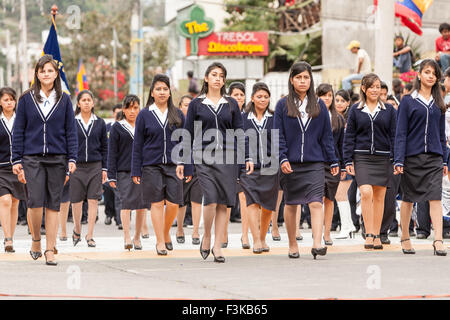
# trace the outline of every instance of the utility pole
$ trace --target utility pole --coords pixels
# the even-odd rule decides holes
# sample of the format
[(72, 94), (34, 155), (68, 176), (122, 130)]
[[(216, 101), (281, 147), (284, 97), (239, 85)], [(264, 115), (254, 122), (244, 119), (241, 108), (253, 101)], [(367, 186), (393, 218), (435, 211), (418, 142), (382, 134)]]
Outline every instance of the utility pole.
[(21, 69), (21, 84), (22, 86), (21, 91), (23, 92), (29, 88), (28, 75), (28, 62), (27, 41), (27, 37), (26, 6), (25, 0), (21, 0), (21, 14), (20, 19), (21, 35), (21, 59), (20, 63), (22, 68)]
[(392, 87), (393, 59), (394, 24), (395, 18), (395, 12), (394, 1), (386, 0), (382, 1), (378, 1), (378, 9), (376, 21), (375, 36), (375, 73), (388, 85), (388, 89)]
[(130, 69), (130, 93), (137, 95), (143, 102), (143, 37), (142, 22), (143, 14), (142, 10), (143, 8), (141, 0), (136, 0), (134, 4), (133, 9), (131, 20), (131, 46)]

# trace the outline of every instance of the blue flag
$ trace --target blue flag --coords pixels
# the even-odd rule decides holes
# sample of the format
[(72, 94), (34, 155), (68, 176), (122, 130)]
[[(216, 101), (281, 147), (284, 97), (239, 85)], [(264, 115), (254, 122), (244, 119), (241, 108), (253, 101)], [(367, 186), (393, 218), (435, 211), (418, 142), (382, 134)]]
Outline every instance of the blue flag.
[(52, 23), (48, 37), (43, 50), (43, 54), (49, 54), (53, 56), (53, 58), (58, 64), (61, 80), (62, 90), (70, 95), (70, 92), (66, 77), (64, 70), (64, 66), (61, 57), (57, 34), (55, 19), (55, 16), (52, 16)]

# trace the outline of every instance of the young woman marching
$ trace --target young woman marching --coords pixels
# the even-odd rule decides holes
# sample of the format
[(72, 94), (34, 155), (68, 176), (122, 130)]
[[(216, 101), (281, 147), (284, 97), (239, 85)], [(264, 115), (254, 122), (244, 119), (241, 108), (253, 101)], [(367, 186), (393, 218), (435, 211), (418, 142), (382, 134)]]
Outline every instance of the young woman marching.
[(12, 133), (14, 122), (16, 117), (15, 113), (16, 105), (16, 92), (11, 88), (6, 87), (0, 89), (0, 179), (0, 220), (4, 235), (4, 248), (5, 252), (15, 252), (13, 245), (13, 237), (18, 218), (18, 206), (20, 200), (25, 200), (25, 189), (23, 184), (19, 180), (23, 181), (23, 174), (19, 177), (13, 174), (12, 167), (11, 153), (12, 137)]
[[(138, 97), (134, 95), (129, 95), (124, 98), (123, 104), (122, 117), (120, 121), (115, 122), (111, 128), (109, 137), (108, 160), (108, 178), (111, 188), (118, 188), (121, 205), (121, 221), (123, 226), (124, 236), (124, 250), (130, 250), (134, 247), (135, 250), (142, 250), (142, 246), (140, 240), (140, 236), (142, 229), (143, 221), (145, 217), (146, 211), (149, 207), (149, 203), (144, 203), (142, 186), (133, 183), (131, 176), (132, 156), (133, 143), (135, 135), (135, 122), (140, 110), (140, 101)], [(132, 244), (130, 234), (130, 216), (132, 210), (136, 210), (136, 222), (134, 238)]]
[[(352, 182), (352, 176), (347, 173), (343, 179), (341, 176), (341, 180), (338, 187), (336, 195), (336, 201), (338, 206), (340, 218), (341, 225), (339, 234), (335, 236), (335, 239), (346, 239), (353, 236), (352, 235), (356, 230), (356, 229), (353, 223), (351, 215), (351, 209), (350, 204), (348, 200), (348, 191)], [(335, 107), (337, 112), (343, 117), (345, 122), (345, 127), (347, 120), (348, 110), (350, 106), (351, 99), (348, 91), (344, 90), (339, 90), (335, 95)]]
[[(201, 216), (202, 194), (201, 188), (199, 184), (197, 176), (194, 171), (192, 180), (188, 182), (183, 184), (183, 199), (184, 205), (178, 209), (177, 222), (177, 230), (176, 237), (178, 243), (184, 243), (185, 239), (183, 227), (183, 223), (185, 216), (187, 203), (191, 203), (192, 220), (193, 224), (192, 239), (192, 244), (196, 245), (200, 244), (199, 228)], [(180, 101), (179, 108), (183, 113), (186, 118), (189, 104), (193, 99), (193, 97), (189, 95), (184, 95)]]
[(434, 60), (426, 59), (420, 65), (418, 74), (414, 84), (414, 91), (410, 94), (404, 96), (399, 106), (397, 130), (395, 141), (395, 174), (403, 174), (401, 181), (402, 201), (400, 213), (402, 234), (401, 241), (403, 254), (414, 254), (415, 252), (409, 241), (409, 226), (413, 203), (429, 201), (430, 214), (434, 230), (434, 240), (433, 244), (434, 254), (444, 257), (447, 253), (443, 244), (442, 235), (443, 224), (441, 199), (442, 195), (442, 176), (447, 174), (445, 123), (445, 116), (446, 108), (442, 97), (440, 93), (439, 84), (442, 74), (438, 64)]
[[(222, 246), (227, 217), (227, 207), (235, 206), (236, 194), (237, 165), (235, 158), (231, 157), (231, 163), (226, 162), (226, 155), (235, 155), (237, 147), (245, 145), (245, 137), (242, 133), (227, 140), (226, 130), (234, 130), (243, 129), (242, 116), (236, 101), (232, 98), (225, 96), (226, 69), (221, 63), (214, 63), (207, 68), (205, 75), (205, 80), (199, 97), (193, 100), (190, 104), (185, 125), (185, 129), (190, 133), (191, 139), (183, 139), (184, 150), (194, 145), (193, 153), (196, 172), (201, 186), (204, 199), (204, 234), (200, 248), (200, 253), (205, 260), (212, 250), (215, 262), (226, 262), (222, 252)], [(211, 251), (211, 228), (215, 221), (215, 241)], [(180, 165), (177, 169), (177, 175), (181, 180), (184, 176), (184, 166)], [(194, 136), (194, 121), (202, 124), (202, 130), (198, 130), (197, 135)], [(253, 163), (247, 160), (247, 167), (249, 175), (253, 170)]]
[(381, 81), (376, 74), (371, 73), (364, 76), (361, 82), (361, 102), (350, 108), (344, 140), (344, 156), (347, 172), (355, 177), (361, 196), (361, 206), (365, 229), (365, 249), (383, 249), (380, 237), (380, 231), (383, 215), (386, 189), (391, 175), (393, 174), (391, 158), (393, 154), (396, 125), (396, 114), (394, 109), (391, 105), (383, 103), (380, 98), (381, 90)]
[[(241, 187), (238, 178), (237, 191), (240, 207), (241, 225), (242, 233), (241, 240), (241, 244), (243, 249), (250, 249), (249, 240), (248, 236), (249, 226), (248, 215), (247, 215), (245, 198)], [(238, 104), (240, 110), (242, 113), (246, 102), (246, 93), (244, 84), (240, 82), (234, 82), (229, 85), (228, 92), (229, 96), (235, 99)], [(232, 211), (233, 210), (237, 210), (236, 206), (232, 208), (227, 208), (227, 224), (225, 230), (225, 234), (224, 238), (227, 241), (221, 246), (226, 249), (228, 242), (228, 225)], [(239, 177), (239, 166), (238, 168), (238, 177)]]
[(346, 175), (345, 168), (343, 161), (342, 149), (345, 127), (345, 119), (336, 111), (334, 95), (332, 87), (330, 84), (320, 84), (316, 91), (317, 95), (325, 104), (329, 112), (334, 142), (334, 148), (337, 159), (339, 159), (341, 166), (341, 174), (339, 175), (333, 176), (330, 171), (330, 167), (326, 164), (325, 166), (324, 215), (324, 243), (327, 245), (333, 245), (330, 234), (334, 210), (334, 203), (338, 187), (341, 179), (344, 179)]
[[(279, 181), (279, 175), (278, 164), (275, 170), (270, 166), (275, 163), (271, 163), (272, 158), (271, 153), (271, 145), (273, 125), (273, 112), (269, 111), (270, 95), (270, 91), (265, 83), (259, 82), (253, 86), (251, 101), (246, 108), (246, 112), (243, 116), (244, 124), (244, 129), (246, 132), (246, 148), (254, 151), (249, 153), (254, 161), (254, 172), (248, 176), (244, 170), (240, 177), (240, 184), (244, 195), (246, 210), (249, 220), (249, 224), (253, 240), (253, 253), (259, 254), (270, 250), (265, 240), (270, 224), (272, 213), (276, 209)], [(272, 172), (269, 171), (271, 167)]]
[(176, 129), (184, 126), (184, 114), (174, 106), (170, 88), (170, 80), (166, 75), (157, 74), (154, 78), (151, 86), (146, 108), (141, 111), (137, 117), (131, 169), (132, 181), (137, 185), (142, 185), (142, 189), (144, 201), (151, 204), (151, 215), (153, 227), (156, 235), (156, 250), (158, 255), (168, 255), (166, 250), (173, 250), (170, 234), (170, 229), (178, 211), (179, 205), (183, 204), (183, 182), (176, 176), (176, 165), (171, 157), (172, 150), (179, 141), (172, 141), (172, 134)]
[(324, 163), (330, 163), (331, 173), (335, 176), (339, 174), (339, 163), (334, 151), (334, 146), (329, 114), (325, 104), (315, 96), (311, 66), (305, 62), (298, 62), (291, 67), (289, 79), (289, 95), (277, 103), (274, 120), (275, 128), (279, 130), (279, 137), (280, 161), (282, 173), (281, 178), (281, 185), (283, 189), (285, 204), (284, 213), (289, 242), (289, 258), (299, 258), (298, 245), (296, 239), (296, 230), (297, 226), (295, 220), (298, 205), (309, 205), (311, 216), (314, 243), (311, 252), (315, 260), (317, 255), (326, 255), (327, 247), (321, 247), (322, 234), (324, 221), (324, 217), (322, 205), (325, 184)]
[(30, 254), (34, 260), (42, 256), (40, 245), (40, 228), (42, 220), (43, 208), (46, 207), (45, 224), (47, 247), (44, 253), (47, 265), (57, 265), (54, 259), (54, 250), (56, 242), (58, 212), (60, 208), (61, 195), (66, 179), (66, 172), (75, 173), (78, 153), (77, 131), (72, 104), (68, 95), (62, 92), (60, 76), (58, 66), (51, 55), (44, 55), (39, 60), (35, 68), (34, 82), (30, 90), (26, 91), (19, 100), (13, 132), (12, 157), (13, 165), (13, 172), (18, 175), (25, 174), (28, 195), (27, 199), (30, 216), (33, 242)]
[(81, 241), (81, 222), (83, 201), (87, 198), (88, 204), (88, 232), (85, 239), (89, 248), (96, 246), (93, 236), (98, 207), (98, 200), (102, 195), (102, 184), (106, 182), (107, 178), (107, 158), (108, 148), (105, 121), (94, 114), (94, 95), (88, 90), (82, 90), (77, 97), (77, 107), (75, 113), (75, 118), (77, 123), (79, 147), (78, 156), (78, 167), (76, 172), (71, 176), (70, 183), (70, 200), (72, 205), (74, 225), (73, 236), (73, 244), (74, 246)]

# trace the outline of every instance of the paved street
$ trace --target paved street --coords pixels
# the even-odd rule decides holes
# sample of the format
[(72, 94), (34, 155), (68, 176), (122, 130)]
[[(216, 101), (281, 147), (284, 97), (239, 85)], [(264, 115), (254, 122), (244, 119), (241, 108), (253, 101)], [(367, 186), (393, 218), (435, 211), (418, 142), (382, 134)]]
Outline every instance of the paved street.
[[(26, 227), (18, 226), (15, 243), (16, 254), (0, 254), (0, 293), (5, 299), (26, 298), (150, 298), (221, 299), (354, 298), (399, 298), (429, 295), (433, 298), (450, 298), (450, 275), (447, 271), (450, 265), (449, 257), (433, 256), (431, 240), (412, 240), (418, 254), (406, 256), (400, 251), (399, 238), (391, 238), (393, 243), (382, 251), (368, 252), (363, 249), (361, 236), (350, 240), (334, 240), (334, 245), (329, 248), (327, 256), (313, 260), (310, 249), (312, 243), (311, 230), (301, 230), (305, 240), (300, 241), (300, 259), (292, 260), (287, 258), (287, 237), (284, 227), (280, 229), (282, 241), (275, 242), (268, 236), (271, 252), (256, 256), (249, 250), (240, 249), (240, 224), (230, 223), (229, 247), (223, 251), (227, 260), (225, 264), (214, 263), (211, 255), (205, 262), (201, 258), (197, 246), (192, 245), (190, 235), (193, 229), (185, 228), (186, 244), (177, 244), (175, 238), (176, 228), (172, 228), (174, 250), (166, 257), (157, 256), (154, 247), (156, 242), (154, 235), (141, 241), (145, 250), (127, 252), (123, 250), (122, 232), (114, 225), (104, 226), (103, 206), (100, 206), (100, 218), (96, 226), (95, 237), (97, 248), (88, 248), (85, 240), (73, 248), (71, 238), (66, 242), (58, 241), (58, 267), (45, 266), (44, 257), (34, 262), (28, 254), (31, 243)], [(74, 224), (68, 223), (68, 230), (72, 230)], [(87, 226), (83, 224), (84, 234)], [(151, 223), (148, 215), (149, 228)]]

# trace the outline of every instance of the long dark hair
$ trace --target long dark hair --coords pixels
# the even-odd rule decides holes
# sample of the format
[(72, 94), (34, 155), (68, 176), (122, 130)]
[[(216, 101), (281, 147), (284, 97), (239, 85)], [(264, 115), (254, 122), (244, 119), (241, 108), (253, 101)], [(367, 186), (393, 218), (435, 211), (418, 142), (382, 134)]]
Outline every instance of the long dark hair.
[(306, 95), (308, 99), (308, 103), (306, 107), (306, 111), (311, 118), (315, 118), (319, 115), (320, 111), (320, 107), (317, 100), (317, 97), (314, 91), (314, 83), (313, 79), (311, 66), (306, 62), (302, 61), (294, 64), (291, 68), (290, 73), (288, 86), (289, 90), (289, 93), (287, 97), (287, 102), (288, 116), (292, 117), (296, 117), (300, 116), (300, 112), (297, 105), (296, 101), (300, 99), (291, 81), (295, 76), (305, 71), (308, 72), (311, 80), (309, 89), (307, 91)]
[(234, 82), (232, 83), (231, 83), (228, 89), (228, 95), (232, 95), (234, 89), (237, 89), (243, 92), (245, 96), (245, 87), (243, 83), (239, 82)]
[[(94, 96), (92, 92), (89, 90), (82, 90), (77, 96), (77, 104), (75, 112), (75, 115), (77, 115), (81, 112), (81, 108), (79, 107), (79, 103), (83, 95), (86, 94), (90, 95), (90, 96), (94, 101)], [(91, 113), (94, 113), (94, 106), (91, 110)]]
[[(4, 88), (0, 88), (0, 100), (4, 95), (8, 95), (11, 96), (16, 103), (14, 110), (15, 112), (17, 105), (16, 94), (15, 90), (9, 87), (2, 87)], [(0, 103), (0, 116), (3, 112), (3, 108)]]
[[(224, 84), (220, 91), (221, 96), (226, 96), (226, 92), (225, 83), (227, 75), (227, 71), (223, 64), (222, 64), (218, 62), (215, 62), (208, 66), (208, 67), (205, 72), (205, 79), (214, 69), (219, 68), (223, 71), (224, 75)], [(208, 82), (204, 81), (199, 95), (207, 94), (208, 92)]]
[(326, 83), (324, 83), (319, 85), (316, 91), (317, 96), (320, 98), (320, 97), (325, 95), (329, 92), (331, 92), (332, 96), (332, 102), (330, 106), (329, 110), (331, 114), (331, 121), (332, 131), (340, 130), (344, 124), (344, 120), (342, 116), (337, 112), (335, 105), (335, 99), (333, 89), (331, 85)]
[(172, 94), (170, 85), (170, 81), (169, 77), (163, 74), (156, 74), (152, 82), (146, 106), (147, 107), (151, 106), (155, 101), (154, 97), (152, 97), (152, 93), (157, 82), (161, 82), (167, 85), (169, 89), (170, 95), (167, 103), (168, 109), (168, 115), (167, 119), (168, 119), (169, 126), (173, 126), (180, 127), (182, 123), (180, 116), (177, 109), (173, 103)]
[[(366, 103), (367, 99), (367, 95), (363, 90), (362, 88), (364, 87), (366, 91), (377, 81), (379, 81), (381, 86), (381, 81), (379, 77), (379, 76), (374, 73), (371, 73), (364, 75), (361, 81), (360, 96), (360, 106), (364, 106)], [(378, 100), (378, 104), (379, 103), (382, 105), (384, 105), (379, 96)]]
[[(128, 109), (137, 102), (140, 106), (140, 100), (138, 96), (131, 94), (125, 97), (122, 104), (122, 110), (127, 109)], [(125, 113), (122, 111), (118, 114), (120, 114), (119, 121), (122, 120), (126, 119)]]
[[(270, 98), (271, 94), (271, 93), (267, 85), (263, 82), (258, 82), (256, 83), (255, 83), (252, 89), (252, 98), (258, 91), (262, 90), (266, 91), (268, 94)], [(244, 111), (250, 113), (252, 113), (256, 115), (256, 111), (254, 102), (252, 101), (250, 101), (246, 106)], [(270, 100), (269, 103), (265, 111), (265, 112), (268, 111), (272, 114), (273, 114), (273, 110), (272, 112), (269, 107), (270, 105)]]
[(435, 71), (436, 81), (431, 90), (431, 93), (435, 103), (441, 110), (443, 114), (446, 112), (446, 107), (443, 99), (441, 94), (440, 85), (440, 81), (442, 77), (442, 72), (438, 64), (435, 60), (431, 59), (426, 59), (421, 62), (419, 69), (419, 73), (416, 78), (414, 84), (414, 89), (419, 91), (421, 87), (421, 82), (418, 75), (422, 72), (425, 67), (429, 66), (433, 67), (434, 71)]
[(34, 81), (30, 89), (26, 90), (21, 97), (22, 97), (29, 92), (32, 91), (35, 98), (37, 102), (42, 103), (43, 99), (40, 94), (41, 88), (41, 84), (38, 78), (38, 73), (40, 69), (43, 69), (46, 64), (49, 63), (53, 66), (57, 75), (56, 79), (55, 79), (53, 88), (56, 93), (56, 101), (59, 101), (62, 95), (62, 89), (61, 78), (57, 62), (53, 58), (53, 56), (49, 54), (44, 54), (38, 61), (35, 67), (34, 77)]

